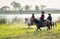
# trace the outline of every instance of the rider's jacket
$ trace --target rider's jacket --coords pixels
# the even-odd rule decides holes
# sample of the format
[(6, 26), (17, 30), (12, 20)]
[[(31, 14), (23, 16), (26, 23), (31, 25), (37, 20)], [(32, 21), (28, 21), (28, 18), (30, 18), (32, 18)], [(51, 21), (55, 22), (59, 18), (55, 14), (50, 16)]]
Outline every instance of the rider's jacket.
[(44, 16), (45, 17), (43, 13), (40, 18), (42, 20), (44, 20)]
[(52, 17), (50, 16), (49, 15), (47, 19), (51, 21), (52, 21)]
[(33, 14), (31, 18), (35, 18), (35, 16)]

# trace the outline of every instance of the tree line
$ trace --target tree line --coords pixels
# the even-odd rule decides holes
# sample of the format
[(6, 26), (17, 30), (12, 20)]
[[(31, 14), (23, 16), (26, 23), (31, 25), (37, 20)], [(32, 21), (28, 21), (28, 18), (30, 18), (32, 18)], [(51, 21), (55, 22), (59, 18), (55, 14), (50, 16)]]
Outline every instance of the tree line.
[[(22, 7), (20, 3), (13, 1), (12, 1), (10, 5), (12, 6), (14, 11), (20, 11), (18, 10), (23, 11), (23, 9), (26, 11), (32, 10), (31, 9), (32, 6), (26, 5), (23, 7)], [(41, 6), (36, 5), (34, 10), (37, 11), (39, 11), (41, 7), (41, 11), (42, 10), (47, 7), (45, 6), (47, 5), (39, 5)], [(10, 7), (8, 6), (4, 6), (0, 8), (1, 12), (2, 11), (10, 10)]]

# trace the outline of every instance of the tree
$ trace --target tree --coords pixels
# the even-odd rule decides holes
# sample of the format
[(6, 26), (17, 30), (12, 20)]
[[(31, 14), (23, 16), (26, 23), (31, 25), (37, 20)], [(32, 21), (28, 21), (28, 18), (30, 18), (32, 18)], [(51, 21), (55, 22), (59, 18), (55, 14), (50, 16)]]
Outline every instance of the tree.
[(40, 5), (41, 9), (43, 10), (46, 6), (47, 5)]
[(3, 6), (2, 8), (1, 6), (1, 11), (6, 11), (10, 10), (10, 7), (8, 6)]
[(25, 6), (25, 11), (29, 11), (30, 10), (30, 6), (28, 5)]
[(13, 1), (11, 4), (14, 8), (15, 10), (19, 10), (21, 6), (18, 2)]
[(39, 9), (39, 8), (36, 4), (35, 8), (35, 12), (36, 10), (38, 13)]

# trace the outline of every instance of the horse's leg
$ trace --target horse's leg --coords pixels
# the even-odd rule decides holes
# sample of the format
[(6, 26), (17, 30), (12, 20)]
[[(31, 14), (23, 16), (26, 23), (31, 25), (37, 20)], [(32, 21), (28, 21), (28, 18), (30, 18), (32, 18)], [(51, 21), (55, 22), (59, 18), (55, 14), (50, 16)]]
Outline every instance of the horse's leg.
[(37, 24), (37, 28), (36, 30), (37, 32), (39, 28)]
[(40, 29), (39, 25), (36, 25), (37, 27), (36, 31), (38, 31), (39, 27)]
[(39, 27), (40, 32), (41, 30), (41, 28)]
[(50, 26), (46, 29), (49, 30), (50, 30)]
[(41, 28), (39, 27), (37, 27), (36, 31), (38, 31), (38, 28), (41, 32)]
[(37, 32), (38, 30), (38, 26), (36, 30)]
[(54, 30), (56, 26), (57, 28), (57, 24), (55, 23), (54, 23), (53, 28)]
[(48, 28), (47, 29), (48, 31)]
[(57, 24), (55, 22), (55, 27), (57, 27)]
[(51, 28), (52, 30), (53, 26), (51, 23)]
[(28, 27), (29, 29), (31, 25), (28, 23)]

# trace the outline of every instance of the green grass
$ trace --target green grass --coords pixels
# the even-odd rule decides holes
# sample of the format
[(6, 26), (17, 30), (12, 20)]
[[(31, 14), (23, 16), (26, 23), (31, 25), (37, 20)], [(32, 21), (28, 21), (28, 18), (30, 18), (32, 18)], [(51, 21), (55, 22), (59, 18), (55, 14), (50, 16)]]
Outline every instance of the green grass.
[(38, 32), (37, 33), (36, 28), (28, 28), (28, 26), (23, 24), (0, 24), (0, 39), (60, 39), (60, 23), (57, 23), (57, 27), (54, 27), (56, 28), (49, 31), (45, 30), (43, 30)]

